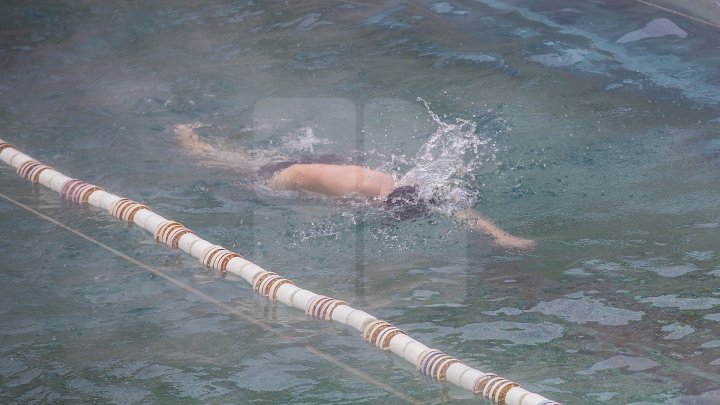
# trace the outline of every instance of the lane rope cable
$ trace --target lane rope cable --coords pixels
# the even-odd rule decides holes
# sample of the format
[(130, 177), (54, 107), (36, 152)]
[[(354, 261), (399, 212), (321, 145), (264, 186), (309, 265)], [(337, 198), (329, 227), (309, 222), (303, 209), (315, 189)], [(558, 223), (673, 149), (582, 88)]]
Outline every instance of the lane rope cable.
[[(674, 14), (703, 24), (711, 26), (715, 28), (720, 29), (720, 25), (713, 22), (696, 17), (683, 12), (653, 3), (649, 1), (643, 0), (635, 0), (640, 3)], [(716, 6), (720, 7), (720, 4), (715, 1), (711, 0)]]

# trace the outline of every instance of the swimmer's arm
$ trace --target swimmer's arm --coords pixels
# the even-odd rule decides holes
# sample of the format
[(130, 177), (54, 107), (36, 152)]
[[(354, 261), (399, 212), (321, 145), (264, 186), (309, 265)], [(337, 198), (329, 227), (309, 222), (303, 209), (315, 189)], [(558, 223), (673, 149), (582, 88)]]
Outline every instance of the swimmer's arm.
[(492, 237), (497, 245), (506, 248), (524, 250), (532, 249), (535, 245), (534, 241), (527, 239), (516, 237), (501, 229), (491, 222), (473, 210), (468, 209), (464, 210), (456, 211), (453, 215), (456, 220), (472, 229), (481, 231)]

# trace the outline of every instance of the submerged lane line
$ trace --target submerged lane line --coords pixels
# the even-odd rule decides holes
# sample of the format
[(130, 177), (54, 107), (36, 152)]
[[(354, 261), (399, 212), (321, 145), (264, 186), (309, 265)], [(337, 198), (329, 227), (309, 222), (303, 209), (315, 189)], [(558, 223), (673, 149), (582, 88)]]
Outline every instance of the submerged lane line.
[[(110, 252), (115, 255), (168, 281), (176, 286), (213, 304), (242, 320), (250, 322), (264, 330), (284, 339), (288, 342), (293, 342), (292, 338), (276, 330), (266, 323), (253, 318), (233, 307), (151, 266), (139, 261), (112, 247), (43, 213), (0, 192), (0, 197), (40, 218), (52, 223)], [(357, 377), (367, 383), (374, 385), (391, 394), (411, 404), (424, 404), (416, 399), (361, 371), (310, 345), (302, 345), (303, 349)]]

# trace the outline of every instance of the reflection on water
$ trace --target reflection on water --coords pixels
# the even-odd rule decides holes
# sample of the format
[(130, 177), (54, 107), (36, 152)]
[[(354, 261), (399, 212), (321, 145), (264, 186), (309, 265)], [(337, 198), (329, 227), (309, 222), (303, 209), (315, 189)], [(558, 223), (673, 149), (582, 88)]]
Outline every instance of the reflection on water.
[[(163, 2), (85, 2), (17, 2), (5, 4), (0, 15), (0, 121), (4, 138), (57, 169), (138, 201), (312, 290), (347, 299), (475, 367), (499, 373), (564, 403), (702, 404), (718, 402), (720, 320), (718, 246), (719, 191), (718, 30), (635, 2), (545, 2), (481, 0), (472, 2), (293, 2), (289, 4), (214, 1), (201, 5)], [(136, 403), (189, 401), (216, 402), (396, 403), (399, 399), (325, 363), (299, 347), (309, 343), (413, 396), (434, 403), (468, 400), (469, 393), (425, 380), (401, 361), (372, 349), (347, 330), (306, 320), (302, 313), (265, 301), (234, 280), (223, 280), (188, 257), (158, 246), (145, 232), (121, 224), (99, 211), (69, 205), (47, 190), (32, 187), (3, 167), (0, 190), (216, 297), (299, 340), (286, 341), (228, 314), (7, 203), (0, 203), (0, 230), (13, 237), (0, 239), (0, 401), (11, 403), (92, 402)], [(283, 195), (255, 189), (232, 166), (214, 167), (188, 159), (173, 137), (172, 125), (196, 121), (208, 124), (201, 136), (229, 152), (248, 147), (292, 153), (353, 155), (369, 165), (429, 185), (428, 190), (470, 205), (513, 233), (538, 240), (536, 251), (521, 255), (493, 247), (487, 237), (461, 230), (442, 214), (408, 222), (390, 222), (362, 203)]]

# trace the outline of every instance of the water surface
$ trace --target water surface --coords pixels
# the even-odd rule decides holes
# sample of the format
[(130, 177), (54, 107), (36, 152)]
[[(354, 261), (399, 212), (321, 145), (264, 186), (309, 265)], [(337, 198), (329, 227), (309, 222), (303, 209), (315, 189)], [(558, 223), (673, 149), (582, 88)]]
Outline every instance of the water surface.
[[(450, 2), (158, 2), (5, 2), (0, 13), (0, 111), (1, 137), (62, 172), (136, 200), (313, 291), (346, 299), (476, 368), (497, 373), (563, 403), (710, 404), (720, 398), (720, 302), (719, 283), (720, 175), (718, 30), (635, 2), (544, 2), (483, 0)], [(328, 363), (304, 347), (313, 347), (426, 403), (465, 403), (473, 396), (457, 388), (426, 380), (400, 359), (376, 351), (348, 329), (308, 320), (301, 313), (258, 297), (243, 283), (219, 277), (189, 257), (156, 244), (146, 232), (120, 223), (99, 210), (71, 205), (46, 189), (36, 188), (2, 167), (0, 191), (267, 323), (266, 329), (236, 317), (7, 202), (1, 202), (0, 279), (0, 396), (5, 403), (99, 402), (106, 403), (395, 403), (403, 400)], [(514, 234), (537, 240), (538, 248), (525, 254), (495, 248), (487, 237), (460, 229), (441, 212), (414, 221), (394, 222), (364, 201), (343, 201), (268, 191), (230, 165), (218, 166), (189, 157), (173, 137), (173, 125), (202, 121), (202, 138), (228, 151), (252, 147), (278, 154), (338, 154), (402, 176), (454, 150), (441, 170), (422, 173), (455, 173), (426, 180), (443, 186), (453, 204), (469, 204)], [(627, 41), (618, 39), (664, 17), (686, 33)]]

